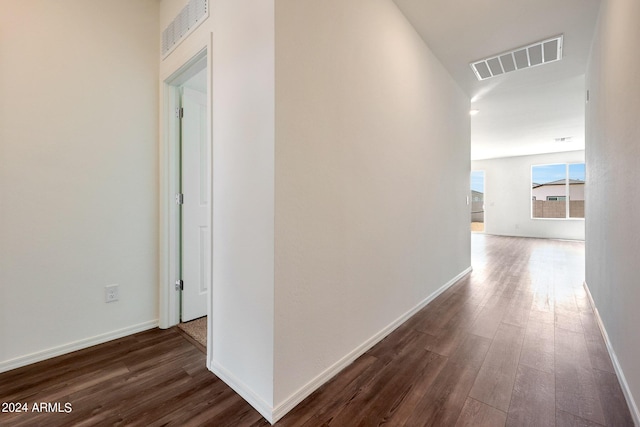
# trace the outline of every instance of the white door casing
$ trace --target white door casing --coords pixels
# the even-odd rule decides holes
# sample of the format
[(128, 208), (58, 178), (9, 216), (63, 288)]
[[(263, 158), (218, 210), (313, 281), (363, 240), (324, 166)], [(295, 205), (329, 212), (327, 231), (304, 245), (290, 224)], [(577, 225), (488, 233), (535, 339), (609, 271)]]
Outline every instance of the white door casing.
[(182, 87), (182, 101), (183, 115), (181, 129), (181, 191), (183, 195), (183, 201), (181, 217), (182, 240), (181, 263), (181, 275), (183, 283), (181, 320), (184, 322), (207, 315), (207, 297), (211, 280), (211, 201), (210, 197), (211, 191), (210, 154), (208, 149), (206, 121), (207, 108), (206, 95), (189, 88)]

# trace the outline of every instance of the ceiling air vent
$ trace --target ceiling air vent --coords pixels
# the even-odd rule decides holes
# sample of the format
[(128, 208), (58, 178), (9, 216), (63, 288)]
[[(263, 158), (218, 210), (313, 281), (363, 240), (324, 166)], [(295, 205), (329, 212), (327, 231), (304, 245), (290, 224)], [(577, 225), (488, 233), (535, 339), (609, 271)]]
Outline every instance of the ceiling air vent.
[(162, 32), (162, 55), (163, 59), (167, 57), (180, 42), (183, 39), (202, 23), (208, 17), (209, 13), (208, 0), (190, 0), (187, 4), (176, 17)]
[(557, 143), (566, 142), (573, 142), (573, 137), (561, 137), (560, 138), (556, 138), (553, 140)]
[(562, 59), (563, 36), (561, 35), (556, 37), (538, 42), (477, 61), (470, 64), (471, 67), (478, 80), (483, 80), (503, 74), (522, 69), (532, 67), (557, 61)]

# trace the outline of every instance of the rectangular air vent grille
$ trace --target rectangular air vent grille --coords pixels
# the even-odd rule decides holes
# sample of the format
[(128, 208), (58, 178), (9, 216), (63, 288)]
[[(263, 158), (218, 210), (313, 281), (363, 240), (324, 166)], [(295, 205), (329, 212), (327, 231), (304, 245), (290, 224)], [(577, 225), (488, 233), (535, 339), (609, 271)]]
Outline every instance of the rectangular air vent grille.
[(162, 55), (165, 59), (180, 42), (184, 38), (202, 23), (208, 17), (209, 13), (208, 0), (190, 0), (178, 15), (162, 32)]
[(557, 61), (562, 59), (563, 35), (538, 42), (471, 63), (470, 65), (478, 80), (483, 80), (503, 74), (522, 69), (532, 67)]

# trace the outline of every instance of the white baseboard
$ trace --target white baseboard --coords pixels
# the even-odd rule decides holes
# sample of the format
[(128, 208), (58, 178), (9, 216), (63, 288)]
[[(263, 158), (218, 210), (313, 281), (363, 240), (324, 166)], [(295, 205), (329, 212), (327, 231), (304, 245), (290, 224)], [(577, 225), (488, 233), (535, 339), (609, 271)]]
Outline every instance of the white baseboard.
[(153, 320), (92, 337), (80, 340), (23, 356), (0, 362), (0, 373), (11, 370), (58, 356), (106, 342), (119, 338), (147, 330), (154, 328), (158, 326), (158, 320)]
[(640, 427), (640, 412), (631, 392), (630, 388), (612, 345), (605, 327), (600, 316), (586, 281), (583, 284), (583, 285), (596, 318), (597, 322), (605, 341), (607, 349), (611, 359), (617, 376), (620, 381), (623, 392), (631, 413), (635, 425)]
[(272, 410), (272, 419), (265, 416), (269, 422), (275, 423), (317, 389), (328, 381), (388, 335), (394, 330), (401, 325), (430, 302), (466, 275), (472, 271), (472, 267), (470, 266), (463, 271), (408, 311), (389, 324), (335, 363), (291, 395), (280, 404)]
[(219, 364), (213, 359), (208, 365), (210, 370), (220, 379), (228, 385), (263, 416), (268, 421), (272, 424), (276, 421), (272, 420), (273, 415), (273, 407), (260, 398), (252, 389)]

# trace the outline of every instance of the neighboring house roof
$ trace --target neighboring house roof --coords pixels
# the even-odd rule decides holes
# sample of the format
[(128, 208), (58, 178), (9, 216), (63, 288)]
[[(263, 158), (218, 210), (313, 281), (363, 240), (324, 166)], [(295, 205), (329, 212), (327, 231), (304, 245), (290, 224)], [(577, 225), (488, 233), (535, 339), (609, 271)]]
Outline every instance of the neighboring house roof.
[(483, 193), (475, 190), (472, 190), (472, 195), (483, 195)]
[[(534, 188), (551, 185), (565, 185), (566, 181), (563, 179), (546, 183), (542, 184), (534, 183), (532, 184), (532, 188)], [(585, 184), (585, 181), (580, 180), (570, 179), (569, 182), (570, 185), (581, 184)]]

